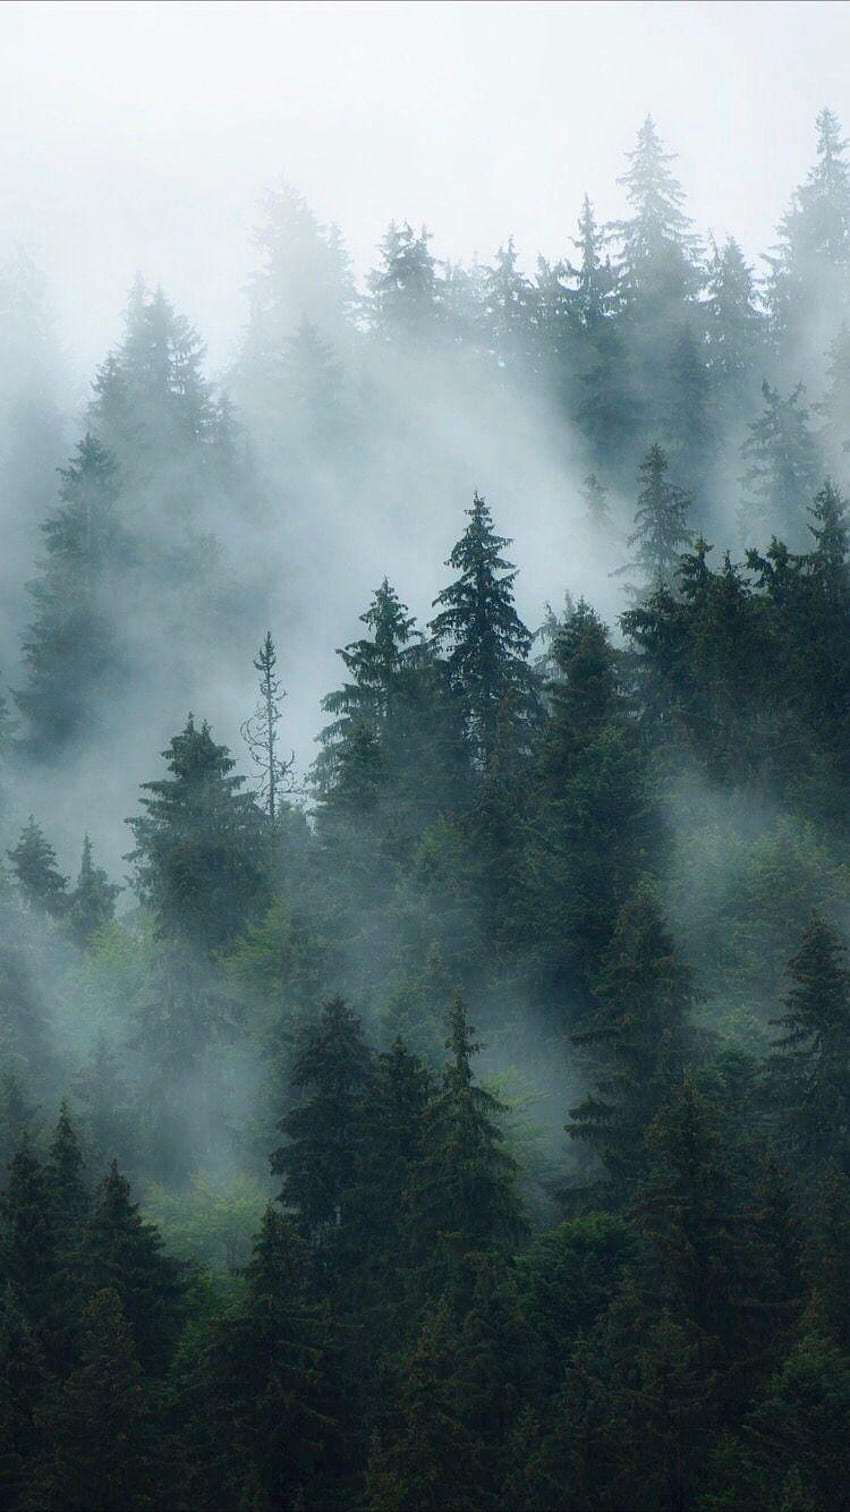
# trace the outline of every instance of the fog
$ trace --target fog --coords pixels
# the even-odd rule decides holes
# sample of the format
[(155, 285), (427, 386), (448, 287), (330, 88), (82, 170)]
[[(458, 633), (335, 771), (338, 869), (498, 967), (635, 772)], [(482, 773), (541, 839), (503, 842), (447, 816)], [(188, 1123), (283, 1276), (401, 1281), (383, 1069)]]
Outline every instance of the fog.
[[(641, 596), (628, 586), (641, 458), (659, 437), (671, 451), (676, 482), (693, 494), (688, 529), (736, 556), (784, 531), (796, 551), (807, 541), (804, 511), (826, 461), (846, 467), (841, 419), (800, 454), (800, 511), (789, 521), (785, 494), (742, 505), (764, 379), (815, 433), (828, 387), (827, 347), (838, 336), (844, 295), (816, 279), (804, 327), (780, 332), (763, 259), (815, 158), (815, 119), (826, 106), (847, 126), (850, 11), (830, 4), (10, 4), (0, 10), (0, 308), (7, 358), (0, 382), (3, 553), (0, 666), (13, 714), (2, 844), (7, 852), (33, 813), (73, 881), (85, 832), (111, 877), (124, 883), (140, 784), (163, 778), (162, 754), (192, 712), (251, 774), (241, 728), (257, 700), (253, 658), (270, 628), (285, 696), (279, 739), (295, 759), (289, 796), (314, 805), (308, 774), (326, 718), (320, 702), (344, 678), (337, 652), (362, 636), (361, 618), (385, 576), (425, 633), (476, 490), (486, 499), (517, 575), (515, 605), (529, 631), (584, 597), (622, 644), (617, 617)], [(104, 562), (92, 637), (103, 667), (63, 733), (25, 702), (36, 682), (31, 648), (53, 521), (77, 444), (92, 431), (117, 460), (117, 504), (104, 514)], [(709, 977), (713, 942), (751, 860), (716, 876), (697, 903), (690, 856), (715, 833), (745, 848), (784, 834), (784, 805), (772, 798), (754, 815), (738, 792), (720, 796), (694, 761), (660, 804), (671, 843), (658, 881), (666, 910), (724, 1013), (735, 990)], [(651, 114), (670, 166), (674, 227), (679, 182), (691, 232), (633, 325), (627, 274), (611, 308), (566, 321), (580, 294), (578, 223), (586, 193), (597, 217), (600, 288), (626, 255), (634, 141)], [(545, 1121), (559, 1142), (564, 1104), (583, 1082), (525, 940), (494, 986), (491, 960), (455, 968), (480, 996), (497, 1041), (489, 1069), (517, 1061), (545, 1102)], [(358, 897), (323, 988), (359, 994), (373, 1030), (385, 1022), (403, 957), (417, 983), (428, 930), (455, 936), (417, 879), (399, 881), (388, 923), (380, 895)], [(738, 372), (729, 367), (729, 330), (692, 333), (711, 303), (711, 256), (732, 236), (753, 273)], [(80, 1024), (59, 1008), (65, 1055), (89, 1053), (103, 1024), (118, 1034), (114, 982), (97, 967)], [(425, 304), (396, 307), (385, 236), (393, 221), (427, 270)], [(178, 1081), (207, 1159), (217, 1125), (207, 1057)], [(253, 1046), (229, 1059), (230, 1100), (259, 1098), (261, 1053)], [(176, 373), (165, 409), (138, 376), (166, 343)], [(587, 476), (601, 474), (608, 519), (588, 516)], [(38, 993), (48, 1003), (63, 975), (51, 944)], [(782, 965), (777, 958), (752, 1010), (765, 1016)], [(584, 989), (566, 979), (557, 1010), (569, 1019)], [(819, 862), (795, 829), (790, 849), (814, 875)], [(623, 349), (602, 344), (622, 308)], [(132, 915), (136, 893), (125, 887), (118, 914)], [(714, 386), (700, 414), (702, 367)], [(198, 962), (194, 998), (211, 989)], [(515, 280), (500, 307), (499, 276)]]

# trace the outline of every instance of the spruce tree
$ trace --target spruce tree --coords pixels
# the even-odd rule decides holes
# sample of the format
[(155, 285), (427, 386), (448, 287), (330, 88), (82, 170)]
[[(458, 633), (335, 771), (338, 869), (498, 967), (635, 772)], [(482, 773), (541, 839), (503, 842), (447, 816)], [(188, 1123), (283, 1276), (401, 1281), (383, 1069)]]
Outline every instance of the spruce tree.
[(428, 247), (430, 234), (425, 227), (417, 234), (408, 222), (400, 225), (392, 221), (380, 246), (380, 265), (368, 275), (367, 312), (370, 328), (377, 339), (399, 346), (403, 352), (414, 350), (433, 337), (438, 326), (439, 312), (435, 261)]
[(524, 1224), (516, 1188), (517, 1165), (504, 1146), (504, 1136), (498, 1121), (504, 1107), (494, 1095), (475, 1083), (471, 1062), (478, 1049), (462, 997), (456, 995), (449, 1016), (450, 1034), (445, 1046), (450, 1053), (443, 1070), (440, 1087), (424, 1110), (421, 1154), (413, 1172), (409, 1192), (409, 1231), (423, 1295), (432, 1298), (448, 1288), (455, 1295), (463, 1294), (470, 1283), (473, 1256), (499, 1250), (522, 1232)]
[(785, 399), (765, 381), (762, 386), (764, 413), (749, 425), (749, 434), (741, 449), (742, 458), (749, 465), (740, 480), (745, 490), (741, 513), (742, 526), (749, 540), (775, 532), (794, 546), (800, 541), (805, 511), (815, 489), (817, 474), (817, 453), (808, 425), (808, 413), (803, 403), (804, 387), (798, 384)]
[(80, 869), (75, 888), (69, 895), (65, 912), (66, 923), (72, 937), (82, 950), (88, 947), (99, 930), (103, 929), (114, 917), (115, 902), (121, 890), (120, 885), (110, 882), (104, 869), (94, 865), (92, 858), (92, 848), (88, 833), (84, 838)]
[(56, 866), (56, 854), (31, 814), (15, 848), (7, 852), (21, 894), (30, 906), (55, 917), (63, 915), (67, 907), (67, 878), (61, 875)]
[(276, 674), (277, 655), (271, 632), (267, 631), (266, 637), (252, 665), (260, 675), (259, 688), (260, 699), (253, 716), (244, 723), (241, 730), (254, 762), (260, 781), (260, 794), (272, 825), (276, 824), (294, 762), (294, 753), (287, 759), (281, 757), (279, 736), (280, 710), (286, 694)]
[(60, 506), (41, 526), (47, 552), (39, 563), (40, 575), (29, 586), (36, 614), (23, 639), (23, 657), (27, 672), (27, 685), (15, 694), (15, 701), (27, 720), (27, 738), (34, 753), (49, 757), (84, 730), (100, 700), (117, 689), (123, 661), (117, 628), (118, 586), (129, 548), (117, 522), (118, 485), (116, 460), (94, 435), (87, 433), (66, 468), (61, 469)]
[(158, 931), (163, 938), (197, 946), (209, 957), (229, 943), (268, 901), (264, 864), (262, 815), (251, 796), (240, 791), (246, 779), (231, 775), (235, 764), (226, 747), (215, 744), (206, 721), (198, 729), (190, 713), (185, 729), (171, 740), (169, 748), (162, 753), (171, 776), (142, 784), (142, 815), (128, 820), (136, 845), (127, 858), (134, 863), (138, 892), (154, 913)]
[(633, 530), (626, 543), (633, 554), (632, 561), (619, 572), (638, 571), (642, 579), (641, 590), (656, 591), (660, 588), (673, 586), (683, 549), (691, 543), (692, 537), (688, 524), (688, 511), (692, 501), (690, 495), (667, 479), (668, 457), (659, 444), (655, 442), (648, 450), (639, 469), (639, 479), (643, 486), (638, 497)]
[(438, 595), (433, 604), (441, 609), (429, 626), (436, 643), (443, 649), (450, 678), (465, 712), (467, 739), (475, 767), (485, 771), (499, 749), (506, 721), (510, 721), (514, 746), (521, 750), (528, 743), (539, 709), (535, 680), (527, 660), (532, 637), (514, 609), (513, 586), (517, 572), (501, 553), (511, 542), (495, 533), (491, 513), (484, 500), (476, 492), (471, 510), (466, 510), (470, 523), (445, 564), (459, 571), (459, 577)]
[(355, 1181), (362, 1137), (362, 1100), (370, 1074), (370, 1055), (362, 1037), (360, 1021), (340, 996), (325, 1001), (316, 1023), (307, 1029), (293, 1067), (291, 1084), (303, 1096), (300, 1104), (284, 1115), (278, 1126), (287, 1139), (271, 1156), (272, 1171), (285, 1177), (279, 1199), (293, 1215), (301, 1233), (315, 1241), (323, 1238), (330, 1243), (347, 1216), (347, 1203)]
[(817, 913), (813, 913), (799, 947), (787, 966), (791, 980), (784, 1013), (776, 1022), (782, 1033), (777, 1040), (771, 1067), (775, 1098), (782, 1119), (778, 1133), (795, 1157), (804, 1160), (807, 1170), (831, 1158), (850, 1173), (850, 972), (845, 963), (846, 949), (840, 937)]

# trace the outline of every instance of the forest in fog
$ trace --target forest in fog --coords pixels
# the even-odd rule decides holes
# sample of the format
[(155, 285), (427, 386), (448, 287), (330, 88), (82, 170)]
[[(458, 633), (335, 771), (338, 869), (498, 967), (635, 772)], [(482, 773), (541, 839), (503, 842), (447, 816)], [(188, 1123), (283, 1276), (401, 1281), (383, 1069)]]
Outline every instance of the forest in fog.
[(850, 1507), (850, 147), (826, 108), (807, 131), (811, 163), (758, 265), (693, 225), (672, 145), (648, 116), (622, 157), (622, 219), (603, 224), (586, 196), (557, 259), (538, 256), (517, 227), (486, 260), (442, 261), (428, 227), (393, 221), (365, 278), (356, 278), (342, 228), (322, 223), (296, 188), (280, 182), (259, 206), (243, 323), (225, 371), (209, 373), (203, 335), (142, 272), (129, 291), (120, 337), (77, 393), (37, 262), (22, 253), (0, 265), (0, 1167), (0, 1511), (166, 1508), (229, 1512), (548, 1512), (807, 1512)]

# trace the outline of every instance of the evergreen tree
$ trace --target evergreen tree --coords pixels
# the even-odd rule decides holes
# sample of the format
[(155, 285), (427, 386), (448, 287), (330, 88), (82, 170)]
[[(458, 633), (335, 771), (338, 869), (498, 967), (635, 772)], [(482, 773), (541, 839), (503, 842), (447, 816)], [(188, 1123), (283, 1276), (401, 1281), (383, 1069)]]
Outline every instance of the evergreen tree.
[(609, 491), (599, 480), (595, 474), (591, 473), (584, 479), (584, 486), (580, 492), (586, 508), (585, 519), (595, 528), (606, 531), (610, 530), (612, 524), (609, 501)]
[(104, 1289), (95, 1296), (83, 1314), (84, 1337), (79, 1363), (63, 1383), (55, 1385), (38, 1414), (40, 1444), (31, 1473), (31, 1482), (21, 1506), (82, 1512), (94, 1507), (110, 1512), (150, 1507), (154, 1492), (151, 1405), (119, 1296), (114, 1290)]
[(41, 527), (47, 549), (39, 577), (29, 586), (36, 614), (23, 640), (23, 655), (27, 670), (27, 686), (15, 694), (16, 703), (27, 719), (30, 745), (38, 755), (50, 755), (84, 729), (98, 700), (116, 689), (122, 661), (117, 634), (118, 581), (121, 568), (126, 564), (128, 547), (122, 537), (116, 517), (118, 492), (116, 460), (94, 435), (87, 433), (67, 467), (61, 470), (60, 506)]
[(31, 814), (15, 848), (8, 851), (17, 883), (26, 902), (33, 908), (42, 910), (52, 916), (60, 916), (67, 910), (67, 879), (57, 871), (55, 852)]
[(681, 319), (682, 305), (694, 294), (697, 280), (693, 258), (697, 243), (688, 229), (691, 220), (683, 213), (684, 193), (669, 167), (676, 155), (665, 153), (653, 119), (647, 116), (639, 132), (635, 149), (628, 154), (629, 170), (617, 181), (623, 185), (633, 214), (610, 228), (620, 244), (619, 276), (625, 308), (640, 334), (640, 360), (656, 358), (669, 342), (670, 317)]
[(725, 423), (738, 428), (752, 402), (754, 382), (759, 373), (759, 355), (763, 352), (765, 340), (764, 317), (757, 304), (752, 272), (735, 238), (729, 238), (720, 249), (714, 243), (707, 270), (705, 294), (701, 312), (704, 318), (707, 338), (707, 361), (714, 400)]
[(260, 777), (260, 796), (264, 801), (270, 822), (274, 826), (279, 816), (281, 803), (294, 762), (294, 754), (288, 759), (282, 759), (279, 753), (279, 734), (280, 712), (285, 693), (275, 672), (277, 659), (275, 646), (269, 630), (253, 664), (260, 677), (259, 686), (260, 700), (253, 716), (242, 725), (242, 733)]
[(172, 739), (163, 755), (172, 776), (143, 784), (142, 791), (151, 795), (140, 800), (144, 813), (128, 820), (136, 845), (127, 858), (135, 864), (137, 887), (144, 901), (152, 908), (161, 937), (195, 944), (210, 956), (231, 941), (268, 900), (264, 868), (262, 815), (251, 796), (240, 791), (245, 778), (231, 775), (235, 763), (224, 746), (215, 745), (206, 721), (197, 729), (190, 713), (185, 729)]
[(765, 381), (761, 388), (765, 404), (764, 413), (749, 425), (749, 434), (741, 449), (742, 458), (749, 464), (740, 481), (746, 491), (742, 509), (742, 522), (750, 539), (756, 533), (779, 532), (793, 544), (799, 539), (805, 510), (815, 488), (817, 467), (815, 446), (808, 428), (807, 411), (802, 403), (803, 387), (799, 384), (785, 399)]
[(131, 1331), (135, 1351), (144, 1373), (160, 1378), (165, 1372), (186, 1317), (186, 1265), (162, 1253), (164, 1244), (157, 1229), (139, 1216), (139, 1206), (130, 1199), (130, 1187), (114, 1160), (96, 1195), (96, 1201), (84, 1229), (81, 1253), (83, 1285), (91, 1298), (106, 1289), (116, 1294)]
[(618, 1196), (629, 1189), (645, 1166), (644, 1136), (653, 1119), (679, 1081), (689, 1051), (689, 1015), (696, 999), (690, 971), (679, 959), (653, 894), (643, 887), (623, 909), (604, 960), (597, 989), (597, 1001), (581, 1031), (573, 1036), (573, 1042), (593, 1054), (598, 1066), (597, 1090), (570, 1110), (571, 1123), (567, 1127), (571, 1137), (589, 1145), (602, 1162)]
[(371, 330), (379, 340), (400, 345), (403, 350), (413, 350), (434, 336), (438, 319), (437, 288), (435, 261), (428, 247), (430, 234), (424, 226), (418, 235), (407, 221), (401, 226), (392, 221), (380, 246), (381, 263), (368, 276), (369, 297), (367, 303), (367, 312)]
[(533, 366), (533, 290), (529, 280), (520, 272), (513, 237), (507, 243), (499, 248), (494, 266), (485, 270), (482, 282), (485, 305), (484, 315), (494, 358), (499, 369), (516, 379), (525, 376)]
[(409, 1194), (411, 1240), (424, 1295), (434, 1297), (447, 1287), (456, 1294), (464, 1293), (469, 1281), (472, 1256), (497, 1250), (522, 1231), (523, 1221), (516, 1189), (517, 1164), (504, 1147), (504, 1136), (497, 1119), (505, 1109), (494, 1095), (475, 1083), (470, 1060), (479, 1050), (460, 995), (455, 998), (450, 1013), (450, 1036), (445, 1044), (450, 1054), (442, 1072), (441, 1086), (424, 1111), (421, 1155), (413, 1171)]
[(314, 1241), (331, 1240), (347, 1215), (347, 1205), (355, 1180), (362, 1134), (362, 1100), (370, 1073), (370, 1055), (362, 1037), (360, 1021), (339, 996), (326, 1001), (315, 1024), (307, 1029), (292, 1071), (292, 1086), (302, 1094), (302, 1102), (283, 1116), (278, 1126), (288, 1140), (271, 1155), (272, 1171), (285, 1177), (279, 1200), (294, 1214), (300, 1230)]
[(846, 950), (839, 936), (814, 912), (800, 945), (788, 966), (792, 984), (786, 999), (784, 1014), (777, 1022), (783, 1033), (775, 1043), (778, 1054), (772, 1060), (775, 1094), (781, 1114), (781, 1134), (797, 1158), (802, 1158), (807, 1168), (831, 1158), (850, 1172), (850, 1103), (848, 1099), (848, 1075), (850, 1071), (850, 974), (844, 962)]
[(645, 587), (653, 590), (673, 584), (683, 548), (691, 543), (692, 537), (688, 526), (687, 513), (692, 501), (690, 495), (667, 480), (668, 457), (657, 442), (648, 449), (639, 470), (642, 488), (638, 497), (633, 530), (627, 541), (628, 548), (634, 553), (632, 560), (621, 572), (639, 570)]
[(817, 160), (805, 184), (795, 190), (790, 207), (779, 226), (780, 242), (768, 260), (766, 299), (774, 344), (797, 364), (806, 357), (805, 345), (821, 351), (833, 337), (848, 308), (850, 261), (850, 167), (839, 121), (832, 111), (824, 109), (817, 116)]
[(569, 305), (573, 322), (581, 330), (593, 332), (603, 320), (612, 316), (616, 311), (618, 300), (617, 276), (607, 254), (603, 257), (605, 239), (597, 224), (592, 204), (586, 194), (578, 224), (578, 237), (573, 239), (573, 245), (581, 255), (578, 266), (567, 263), (566, 269), (573, 282)]
[(472, 508), (466, 511), (471, 522), (446, 563), (461, 575), (438, 595), (433, 605), (442, 607), (430, 626), (435, 642), (446, 650), (448, 672), (465, 710), (467, 737), (473, 759), (478, 768), (484, 771), (497, 753), (506, 715), (511, 720), (512, 738), (520, 749), (527, 743), (539, 710), (534, 678), (527, 661), (531, 636), (514, 609), (513, 586), (517, 573), (501, 553), (510, 541), (494, 533), (491, 513), (484, 500), (476, 492)]
[(57, 1123), (49, 1148), (46, 1169), (47, 1182), (55, 1213), (57, 1230), (66, 1251), (74, 1248), (90, 1206), (90, 1197), (83, 1175), (85, 1161), (76, 1130), (71, 1120), (67, 1100), (63, 1098)]
[(830, 346), (828, 353), (826, 390), (821, 401), (813, 406), (822, 421), (818, 434), (818, 442), (834, 475), (843, 480), (848, 477), (848, 454), (850, 450), (850, 352), (850, 326), (844, 322)]
[(65, 915), (67, 924), (72, 936), (81, 949), (86, 949), (91, 943), (95, 935), (113, 919), (116, 899), (121, 890), (120, 886), (109, 881), (105, 870), (93, 864), (91, 843), (87, 833), (84, 838), (80, 870), (74, 890), (69, 895)]

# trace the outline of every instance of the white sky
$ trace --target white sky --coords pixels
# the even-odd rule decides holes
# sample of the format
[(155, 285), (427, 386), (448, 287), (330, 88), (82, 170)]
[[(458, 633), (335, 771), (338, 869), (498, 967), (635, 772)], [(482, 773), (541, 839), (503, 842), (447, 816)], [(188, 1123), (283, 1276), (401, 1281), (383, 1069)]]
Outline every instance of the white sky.
[(813, 117), (824, 103), (835, 109), (850, 133), (850, 5), (843, 3), (484, 3), (347, 0), (343, 3), (109, 3), (19, 3), (0, 4), (0, 260), (18, 243), (28, 244), (47, 271), (64, 338), (87, 372), (117, 335), (126, 292), (136, 269), (163, 287), (206, 336), (214, 364), (225, 359), (244, 312), (240, 289), (252, 264), (250, 235), (262, 189), (285, 177), (304, 193), (320, 218), (338, 220), (361, 271), (391, 217), (429, 223), (437, 255), (487, 258), (512, 231), (528, 268), (539, 250), (552, 257), (565, 252), (586, 188), (604, 220), (623, 210), (617, 178), (644, 114), (652, 112), (677, 165), (698, 230), (737, 234), (752, 258), (769, 244), (777, 220), (813, 158)]

